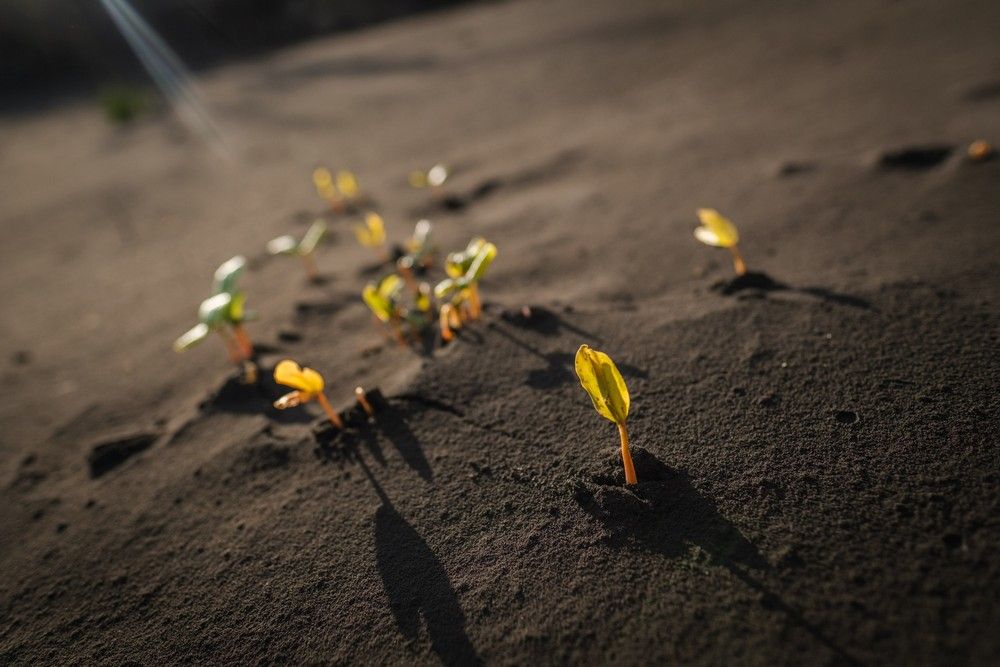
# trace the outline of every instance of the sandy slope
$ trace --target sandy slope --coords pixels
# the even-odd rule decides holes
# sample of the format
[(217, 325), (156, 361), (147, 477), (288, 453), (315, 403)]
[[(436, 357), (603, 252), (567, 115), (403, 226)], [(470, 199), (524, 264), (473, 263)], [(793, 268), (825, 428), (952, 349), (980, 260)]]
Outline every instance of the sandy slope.
[[(962, 152), (974, 137), (1000, 141), (995, 5), (988, 3), (678, 3), (512, 2), (472, 7), (303, 46), (207, 75), (202, 86), (236, 157), (226, 164), (164, 118), (116, 132), (89, 106), (0, 121), (0, 221), (6, 240), (0, 248), (0, 352), (8, 398), (1, 407), (0, 656), (13, 663), (88, 661), (475, 662), (820, 662), (993, 663), (998, 658), (997, 498), (997, 258), (1000, 161), (971, 165)], [(317, 160), (355, 167), (399, 239), (418, 216), (432, 213), (444, 248), (484, 233), (502, 251), (486, 284), (486, 319), (454, 345), (427, 356), (380, 343), (357, 296), (372, 259), (356, 248), (344, 221), (319, 260), (328, 282), (307, 288), (296, 265), (262, 258), (263, 243), (321, 213), (307, 174)], [(316, 436), (309, 411), (279, 414), (266, 407), (278, 390), (234, 384), (214, 341), (178, 359), (168, 348), (190, 324), (215, 265), (238, 251), (255, 259), (245, 284), (262, 319), (251, 327), (266, 367), (287, 354), (328, 372), (333, 402), (347, 407), (354, 385), (377, 386), (389, 397), (377, 425)], [(594, 414), (571, 372), (572, 353), (587, 341), (618, 358), (634, 395), (633, 433), (647, 481), (635, 495), (618, 488), (613, 429)], [(746, 258), (788, 289), (724, 296), (710, 288), (730, 271), (724, 256), (691, 240), (694, 207), (717, 206), (741, 224)], [(469, 203), (462, 211), (434, 210), (404, 183), (407, 170), (440, 160), (456, 167), (452, 192)], [(148, 448), (94, 480), (86, 467), (91, 448), (127, 435)], [(950, 147), (928, 163), (885, 167), (879, 157), (902, 147)], [(513, 315), (524, 302), (542, 306), (528, 322)]]

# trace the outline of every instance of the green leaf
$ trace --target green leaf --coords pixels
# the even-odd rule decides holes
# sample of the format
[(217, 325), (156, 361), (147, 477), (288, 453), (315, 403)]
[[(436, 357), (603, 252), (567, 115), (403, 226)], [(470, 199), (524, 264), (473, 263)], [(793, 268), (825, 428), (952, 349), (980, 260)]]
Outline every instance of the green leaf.
[(362, 297), (364, 301), (380, 321), (385, 322), (389, 322), (393, 317), (394, 313), (394, 309), (390, 301), (382, 295), (376, 285), (369, 283), (364, 289), (362, 293)]
[(268, 241), (267, 248), (268, 252), (273, 255), (293, 255), (299, 253), (299, 244), (293, 236), (289, 235), (285, 235)]
[(214, 291), (218, 293), (223, 292), (230, 293), (235, 291), (237, 281), (242, 274), (246, 266), (246, 258), (242, 256), (235, 256), (224, 263), (216, 270), (214, 277)]
[(470, 283), (478, 282), (485, 273), (487, 269), (495, 258), (497, 253), (497, 249), (495, 245), (491, 243), (485, 243), (481, 248), (475, 257), (465, 275), (466, 281)]
[(204, 323), (200, 323), (175, 340), (173, 345), (173, 349), (178, 352), (182, 352), (204, 340), (211, 331), (210, 327)]
[(310, 226), (302, 240), (298, 245), (297, 249), (300, 254), (305, 255), (311, 254), (327, 233), (327, 224), (323, 219), (318, 219)]
[(607, 419), (617, 424), (624, 424), (628, 416), (630, 401), (628, 390), (622, 377), (613, 361), (607, 354), (593, 349), (586, 345), (581, 345), (575, 357), (575, 369), (581, 384), (590, 397), (597, 412)]
[(198, 316), (200, 321), (204, 324), (213, 329), (223, 324), (228, 319), (229, 309), (233, 298), (231, 294), (223, 292), (206, 299), (200, 304)]

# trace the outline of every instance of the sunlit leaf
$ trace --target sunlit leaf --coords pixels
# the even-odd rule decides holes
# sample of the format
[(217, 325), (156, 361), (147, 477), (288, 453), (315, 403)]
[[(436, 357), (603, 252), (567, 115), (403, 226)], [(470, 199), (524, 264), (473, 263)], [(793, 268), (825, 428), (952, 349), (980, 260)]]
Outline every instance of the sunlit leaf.
[(628, 390), (622, 377), (616, 366), (609, 356), (586, 345), (582, 345), (577, 352), (575, 360), (575, 369), (581, 384), (590, 397), (597, 412), (607, 419), (618, 424), (624, 424), (628, 416), (630, 401)]
[(348, 199), (354, 199), (358, 197), (360, 190), (358, 181), (354, 173), (348, 170), (341, 170), (337, 172), (336, 183), (336, 187), (343, 196)]
[(298, 251), (299, 244), (293, 236), (289, 235), (285, 235), (274, 239), (268, 242), (267, 247), (268, 252), (273, 255), (283, 254), (288, 255), (296, 254)]
[(440, 300), (445, 298), (453, 291), (459, 288), (459, 285), (456, 279), (449, 278), (438, 283), (434, 288), (435, 297)]
[(475, 257), (466, 273), (465, 279), (469, 282), (478, 282), (482, 277), (495, 258), (497, 253), (497, 249), (495, 245), (491, 243), (485, 243), (480, 249)]
[(311, 395), (316, 395), (324, 389), (324, 381), (321, 375), (313, 369), (300, 367), (295, 361), (287, 359), (278, 363), (274, 370), (274, 379), (276, 383), (294, 388)]
[(173, 346), (174, 350), (180, 352), (185, 350), (191, 347), (205, 339), (211, 330), (207, 324), (200, 323), (175, 340)]
[(738, 232), (735, 226), (726, 218), (713, 209), (702, 208), (697, 210), (697, 215), (703, 225), (695, 229), (694, 234), (699, 241), (708, 245), (727, 248), (735, 246), (739, 240)]
[(384, 322), (388, 322), (393, 318), (394, 310), (390, 301), (380, 294), (377, 286), (370, 283), (363, 289), (362, 296), (364, 301), (380, 321)]
[(200, 321), (204, 324), (213, 329), (223, 324), (227, 319), (233, 296), (226, 292), (222, 292), (204, 300), (200, 305), (198, 315)]
[(444, 184), (448, 177), (448, 169), (442, 164), (436, 164), (427, 172), (426, 179), (428, 184), (433, 187), (439, 187)]
[(321, 219), (317, 219), (309, 228), (299, 244), (297, 249), (300, 254), (307, 255), (313, 252), (318, 244), (323, 239), (327, 232), (327, 223)]
[(370, 212), (365, 215), (365, 221), (364, 225), (355, 226), (354, 230), (359, 243), (367, 247), (375, 247), (383, 244), (386, 238), (383, 218), (376, 213)]
[(245, 311), (246, 294), (242, 292), (236, 292), (231, 295), (231, 299), (225, 315), (226, 318), (230, 323), (237, 324), (245, 320), (249, 314)]
[(404, 286), (404, 281), (398, 274), (390, 274), (383, 277), (380, 281), (378, 287), (379, 294), (384, 298), (390, 300), (394, 299), (398, 293)]
[(236, 285), (246, 266), (246, 258), (242, 256), (235, 256), (222, 264), (216, 271), (214, 277), (214, 291), (219, 292), (231, 292), (235, 291)]

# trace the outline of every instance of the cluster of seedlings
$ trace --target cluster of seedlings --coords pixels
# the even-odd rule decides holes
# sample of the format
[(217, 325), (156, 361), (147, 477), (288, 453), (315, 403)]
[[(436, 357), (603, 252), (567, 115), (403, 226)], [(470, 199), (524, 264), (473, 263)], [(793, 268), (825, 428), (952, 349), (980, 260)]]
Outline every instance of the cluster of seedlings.
[[(316, 191), (335, 214), (360, 215), (362, 220), (352, 228), (359, 244), (375, 252), (380, 266), (388, 267), (383, 276), (363, 286), (361, 299), (370, 309), (377, 327), (405, 346), (439, 335), (442, 345), (453, 341), (461, 328), (478, 319), (483, 311), (479, 285), (497, 255), (496, 245), (480, 237), (473, 238), (464, 249), (445, 255), (442, 266), (445, 277), (432, 286), (427, 279), (437, 264), (439, 252), (433, 242), (432, 225), (428, 220), (417, 221), (412, 236), (391, 256), (383, 217), (373, 210), (354, 173), (343, 169), (335, 174), (322, 166), (312, 172)], [(214, 275), (213, 292), (199, 307), (199, 323), (174, 341), (174, 350), (184, 351), (214, 333), (220, 334), (231, 362), (243, 368), (246, 383), (256, 382), (253, 346), (242, 325), (251, 315), (245, 308), (246, 296), (237, 286), (247, 262), (245, 258), (237, 255), (220, 266)], [(598, 413), (618, 427), (626, 484), (639, 483), (630, 452), (626, 422), (630, 405), (629, 389), (611, 357), (584, 344), (579, 347), (575, 359), (575, 372)], [(335, 428), (343, 429), (344, 421), (326, 398), (324, 377), (317, 371), (285, 358), (274, 367), (274, 381), (293, 390), (273, 402), (274, 408), (282, 410), (317, 401)], [(693, 233), (701, 243), (730, 250), (737, 278), (747, 274), (747, 267), (738, 248), (739, 234), (734, 224), (713, 209), (697, 209), (700, 224)], [(316, 220), (301, 239), (291, 235), (278, 236), (267, 244), (269, 254), (300, 257), (310, 282), (319, 278), (314, 255), (329, 230), (325, 220)], [(413, 171), (408, 178), (413, 188), (426, 188), (438, 199), (448, 175), (447, 168), (439, 164), (426, 171)], [(355, 400), (371, 419), (375, 413), (363, 387), (355, 388)]]

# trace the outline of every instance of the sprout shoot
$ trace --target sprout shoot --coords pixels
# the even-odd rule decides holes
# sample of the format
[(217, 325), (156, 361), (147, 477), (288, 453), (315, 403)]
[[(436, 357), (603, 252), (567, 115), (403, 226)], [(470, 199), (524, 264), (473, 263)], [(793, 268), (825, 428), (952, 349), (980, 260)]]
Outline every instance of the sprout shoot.
[(370, 283), (365, 287), (362, 293), (362, 298), (372, 311), (378, 321), (391, 327), (394, 336), (400, 344), (405, 346), (406, 342), (401, 329), (401, 308), (399, 304), (399, 293), (402, 287), (402, 279), (393, 273), (381, 279), (378, 284)]
[(447, 341), (452, 339), (449, 330), (456, 317), (474, 320), (478, 318), (481, 312), (481, 305), (478, 284), (497, 254), (496, 246), (480, 238), (472, 240), (464, 252), (449, 254), (445, 266), (446, 271), (450, 277), (440, 282), (434, 289), (435, 296), (442, 302), (450, 295), (454, 293), (450, 303), (443, 304), (439, 320), (443, 338)]
[(278, 363), (274, 370), (274, 379), (276, 383), (296, 389), (281, 397), (273, 404), (276, 409), (282, 410), (306, 403), (314, 399), (319, 403), (331, 422), (339, 429), (343, 429), (344, 425), (341, 418), (332, 407), (323, 392), (325, 384), (322, 376), (316, 370), (301, 367), (293, 360), (287, 359)]
[(343, 213), (347, 208), (348, 204), (359, 201), (362, 197), (358, 180), (353, 172), (346, 170), (337, 171), (336, 178), (327, 167), (320, 166), (314, 170), (312, 176), (314, 185), (319, 196), (328, 202), (335, 213)]
[(738, 249), (739, 234), (733, 223), (713, 209), (702, 208), (697, 210), (697, 214), (701, 222), (701, 226), (695, 229), (694, 234), (696, 239), (709, 246), (728, 248), (733, 255), (734, 269), (738, 276), (744, 275), (747, 270), (745, 263)]
[(388, 258), (384, 248), (386, 237), (384, 222), (379, 214), (372, 212), (368, 212), (365, 216), (364, 224), (355, 226), (354, 231), (357, 239), (361, 245), (371, 248), (380, 254), (380, 260), (384, 261)]
[(440, 197), (442, 193), (442, 187), (449, 176), (449, 172), (446, 166), (442, 164), (436, 164), (427, 171), (417, 170), (412, 171), (409, 175), (409, 182), (411, 186), (417, 189), (430, 188), (431, 192), (434, 197)]
[(204, 300), (200, 305), (198, 313), (199, 323), (176, 340), (173, 346), (176, 352), (182, 352), (204, 340), (211, 333), (218, 333), (223, 340), (231, 362), (238, 365), (253, 356), (253, 346), (243, 327), (243, 322), (251, 316), (245, 309), (246, 295), (237, 289), (236, 284), (246, 265), (246, 259), (240, 255), (232, 258), (220, 266), (215, 273), (213, 287), (214, 295)]
[(621, 452), (627, 485), (636, 484), (637, 479), (629, 448), (629, 440), (626, 424), (630, 403), (629, 393), (624, 381), (616, 366), (609, 356), (586, 345), (581, 345), (575, 357), (575, 369), (581, 384), (590, 397), (598, 413), (618, 426), (621, 445)]
[(355, 390), (355, 396), (358, 403), (369, 417), (373, 420), (375, 416), (373, 407), (367, 399), (366, 392), (362, 387), (358, 386)]
[(285, 235), (271, 240), (267, 245), (268, 252), (273, 255), (299, 256), (304, 264), (308, 279), (314, 282), (319, 278), (318, 273), (313, 255), (316, 247), (326, 234), (328, 226), (324, 220), (318, 219), (311, 225), (302, 239), (297, 241), (292, 235)]

